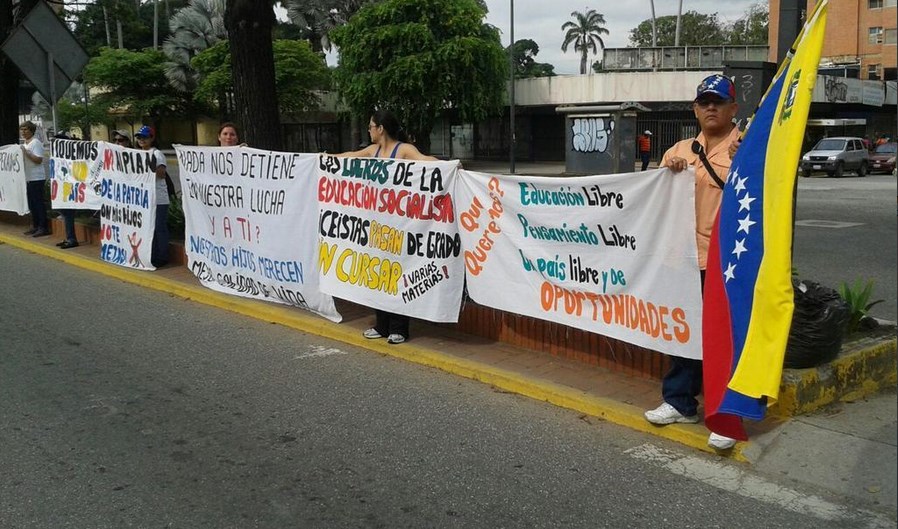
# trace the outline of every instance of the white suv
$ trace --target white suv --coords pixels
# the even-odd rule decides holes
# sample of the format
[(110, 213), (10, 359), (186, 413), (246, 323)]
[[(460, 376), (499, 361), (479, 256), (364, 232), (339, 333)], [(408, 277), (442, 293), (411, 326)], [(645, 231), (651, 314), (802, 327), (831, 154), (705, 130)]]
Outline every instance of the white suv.
[(831, 137), (821, 139), (813, 149), (803, 155), (800, 162), (801, 174), (805, 177), (809, 177), (813, 171), (823, 171), (833, 177), (842, 177), (845, 170), (856, 171), (859, 177), (866, 176), (869, 165), (869, 154), (861, 139), (856, 137)]

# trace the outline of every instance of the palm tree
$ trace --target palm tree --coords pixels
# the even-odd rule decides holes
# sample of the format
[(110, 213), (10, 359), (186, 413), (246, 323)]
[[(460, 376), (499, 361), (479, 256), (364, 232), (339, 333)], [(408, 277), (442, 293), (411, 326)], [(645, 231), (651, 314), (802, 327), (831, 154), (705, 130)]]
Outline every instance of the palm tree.
[(600, 35), (608, 35), (609, 31), (604, 27), (605, 21), (604, 16), (591, 8), (585, 14), (575, 11), (570, 14), (577, 22), (568, 21), (560, 28), (567, 31), (561, 48), (565, 53), (569, 45), (573, 43), (575, 51), (581, 52), (580, 73), (585, 74), (587, 70), (588, 55), (590, 51), (597, 55), (599, 46), (604, 50), (604, 42)]
[(332, 29), (346, 23), (350, 17), (363, 6), (377, 0), (284, 0), (283, 4), (287, 11), (287, 15), (291, 22), (309, 32), (310, 38), (314, 48), (329, 52), (332, 51), (332, 45), (329, 39), (329, 34)]
[(191, 0), (187, 6), (177, 11), (170, 19), (171, 34), (163, 44), (163, 51), (169, 60), (165, 65), (165, 72), (172, 86), (183, 92), (192, 91), (196, 86), (197, 74), (190, 64), (191, 59), (199, 53), (221, 40), (227, 39), (227, 32), (224, 25), (225, 0)]

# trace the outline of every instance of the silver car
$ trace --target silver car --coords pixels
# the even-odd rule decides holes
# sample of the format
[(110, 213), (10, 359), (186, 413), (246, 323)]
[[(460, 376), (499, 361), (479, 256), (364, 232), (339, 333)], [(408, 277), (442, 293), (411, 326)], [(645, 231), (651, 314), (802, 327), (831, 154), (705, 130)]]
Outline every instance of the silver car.
[(821, 139), (813, 149), (802, 156), (800, 166), (802, 176), (808, 177), (815, 171), (822, 171), (833, 177), (842, 177), (845, 171), (856, 171), (859, 177), (866, 176), (869, 165), (869, 154), (861, 139), (856, 137), (832, 137)]

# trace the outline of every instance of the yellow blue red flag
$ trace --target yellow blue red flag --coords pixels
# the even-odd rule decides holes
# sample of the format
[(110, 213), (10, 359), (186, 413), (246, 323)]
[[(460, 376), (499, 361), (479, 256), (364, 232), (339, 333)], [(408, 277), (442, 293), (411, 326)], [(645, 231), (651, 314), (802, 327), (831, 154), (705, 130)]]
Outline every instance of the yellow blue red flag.
[(703, 316), (703, 361), (706, 426), (715, 433), (742, 440), (747, 439), (741, 418), (763, 419), (768, 404), (777, 398), (794, 305), (794, 295), (791, 282), (794, 190), (797, 167), (823, 43), (828, 0), (824, 0), (816, 6), (789, 54), (784, 60), (749, 124), (732, 164), (722, 196), (718, 219), (712, 234), (707, 266)]

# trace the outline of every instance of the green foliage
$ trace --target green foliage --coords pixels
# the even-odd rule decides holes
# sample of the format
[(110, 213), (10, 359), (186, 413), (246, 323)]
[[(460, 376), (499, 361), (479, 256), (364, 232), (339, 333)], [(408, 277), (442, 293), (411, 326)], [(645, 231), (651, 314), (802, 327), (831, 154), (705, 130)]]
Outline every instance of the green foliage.
[(167, 218), (167, 225), (169, 229), (171, 238), (178, 240), (184, 240), (185, 234), (185, 219), (182, 202), (182, 193), (178, 193), (174, 196), (170, 196), (169, 199), (170, 200)]
[(340, 64), (335, 73), (335, 79), (342, 96), (354, 112), (366, 119), (371, 111), (380, 108), (394, 112), (410, 133), (426, 150), (433, 125), (446, 109), (453, 109), (462, 121), (478, 121), (502, 108), (509, 65), (496, 28), (482, 22), (486, 11), (474, 0), (385, 0), (378, 3), (366, 4), (344, 25), (331, 31), (331, 39), (340, 49)]
[(606, 22), (603, 15), (590, 8), (586, 13), (575, 11), (570, 14), (577, 22), (567, 21), (560, 28), (566, 32), (561, 48), (563, 52), (572, 44), (575, 51), (581, 53), (580, 74), (587, 74), (588, 53), (599, 54), (599, 48), (604, 48), (604, 42), (600, 35), (608, 35), (609, 31), (604, 26)]
[[(719, 20), (717, 13), (706, 14), (690, 11), (682, 14), (679, 46), (759, 45), (767, 45), (768, 29), (768, 3), (756, 3), (749, 7), (741, 18), (729, 26)], [(657, 46), (673, 46), (676, 41), (676, 15), (656, 17), (656, 30)], [(652, 19), (646, 19), (630, 32), (630, 45), (637, 47), (652, 47)]]
[[(154, 2), (138, 2), (126, 0), (95, 0), (77, 9), (67, 9), (66, 18), (71, 24), (75, 36), (91, 57), (98, 55), (102, 47), (118, 47), (118, 22), (120, 22), (123, 47), (127, 49), (141, 49), (153, 46)], [(174, 11), (185, 6), (188, 0), (169, 0), (158, 2), (158, 37), (160, 46), (169, 33), (168, 21)]]
[(108, 111), (124, 116), (135, 122), (148, 117), (155, 122), (160, 117), (184, 107), (186, 102), (176, 95), (170, 87), (164, 72), (165, 55), (161, 51), (155, 50), (132, 51), (107, 48), (102, 48), (98, 56), (91, 59), (85, 68), (83, 73), (86, 83), (102, 91), (95, 98), (96, 103)]
[[(273, 47), (275, 70), (275, 80), (280, 111), (286, 113), (306, 111), (317, 109), (321, 101), (315, 91), (327, 89), (330, 83), (330, 72), (321, 54), (313, 52), (308, 41), (300, 40), (274, 40)], [(199, 72), (200, 79), (194, 97), (196, 101), (211, 104), (219, 102), (221, 95), (232, 90), (231, 63), (228, 41), (222, 41), (199, 53), (190, 63)]]
[(749, 7), (744, 17), (733, 23), (728, 32), (728, 44), (735, 45), (766, 45), (768, 41), (769, 3), (756, 3)]
[[(717, 13), (706, 15), (691, 10), (682, 14), (679, 46), (722, 45), (726, 43), (726, 30), (719, 20)], [(657, 46), (673, 46), (675, 42), (676, 28), (676, 15), (656, 17), (656, 28)], [(630, 31), (630, 45), (638, 47), (652, 47), (652, 22), (650, 18), (640, 23), (637, 27)]]
[(857, 331), (863, 319), (867, 316), (870, 309), (877, 304), (885, 300), (870, 301), (874, 283), (872, 280), (868, 280), (866, 285), (862, 285), (862, 280), (857, 279), (852, 287), (847, 283), (842, 283), (839, 289), (839, 293), (849, 306), (850, 310), (850, 314), (845, 331), (847, 335)]
[(554, 76), (555, 74), (553, 65), (545, 63), (539, 63), (534, 60), (539, 51), (539, 47), (537, 43), (530, 39), (522, 39), (515, 42), (512, 51), (512, 59), (515, 71), (515, 78), (525, 78)]

